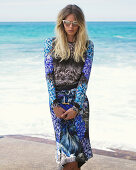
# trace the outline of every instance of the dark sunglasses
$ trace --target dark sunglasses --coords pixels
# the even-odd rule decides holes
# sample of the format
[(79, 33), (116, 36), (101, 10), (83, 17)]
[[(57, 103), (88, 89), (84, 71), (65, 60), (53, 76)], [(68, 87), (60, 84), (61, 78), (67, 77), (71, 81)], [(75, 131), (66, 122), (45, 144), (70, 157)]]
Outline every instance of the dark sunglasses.
[(66, 26), (70, 26), (71, 22), (74, 27), (78, 26), (78, 22), (77, 21), (73, 21), (63, 20), (62, 19), (64, 25), (65, 24)]

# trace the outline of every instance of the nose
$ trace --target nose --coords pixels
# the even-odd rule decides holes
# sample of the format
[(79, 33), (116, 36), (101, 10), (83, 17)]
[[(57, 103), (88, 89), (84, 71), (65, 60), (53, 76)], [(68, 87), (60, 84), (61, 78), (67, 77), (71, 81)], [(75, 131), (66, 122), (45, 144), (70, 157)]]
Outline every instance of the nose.
[(73, 27), (73, 25), (74, 24), (70, 23), (70, 27)]

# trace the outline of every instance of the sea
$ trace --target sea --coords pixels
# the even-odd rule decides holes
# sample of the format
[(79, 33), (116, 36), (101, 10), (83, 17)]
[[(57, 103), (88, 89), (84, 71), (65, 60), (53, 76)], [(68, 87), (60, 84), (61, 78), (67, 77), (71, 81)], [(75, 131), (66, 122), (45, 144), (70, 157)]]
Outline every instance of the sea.
[[(136, 152), (136, 82), (136, 22), (123, 22), (86, 22), (86, 28), (88, 32), (89, 38), (94, 44), (94, 55), (92, 68), (87, 90), (86, 93), (88, 97), (90, 114), (89, 121), (89, 130), (90, 140), (92, 148), (107, 150), (111, 150), (113, 148), (133, 151)], [(45, 75), (44, 58), (44, 42), (46, 38), (55, 36), (55, 22), (0, 22), (0, 136), (5, 135), (23, 135), (48, 139), (55, 140), (53, 127), (49, 107), (49, 98)]]

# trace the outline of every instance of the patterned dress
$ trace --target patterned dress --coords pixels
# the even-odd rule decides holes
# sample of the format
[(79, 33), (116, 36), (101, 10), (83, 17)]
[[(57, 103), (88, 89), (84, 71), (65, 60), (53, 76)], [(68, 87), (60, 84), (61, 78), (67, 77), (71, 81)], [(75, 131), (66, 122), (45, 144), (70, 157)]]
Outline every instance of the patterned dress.
[[(93, 155), (89, 138), (89, 102), (86, 93), (87, 88), (92, 66), (94, 51), (94, 44), (90, 39), (87, 44), (87, 51), (84, 53), (85, 61), (75, 62), (73, 58), (74, 50), (75, 43), (68, 43), (71, 52), (70, 58), (66, 60), (60, 61), (59, 56), (57, 59), (53, 57), (53, 53), (51, 53), (54, 45), (54, 41), (55, 37), (47, 38), (44, 43), (44, 53), (45, 75), (48, 89), (49, 97), (49, 103), (51, 115), (55, 133), (56, 143), (56, 149), (57, 153), (56, 156), (56, 160), (58, 164), (59, 169), (62, 169), (66, 163), (76, 161), (78, 162), (78, 167), (81, 167), (89, 158), (93, 157)], [(66, 120), (56, 117), (56, 116), (53, 110), (54, 106), (59, 106), (67, 110), (70, 108), (72, 108), (78, 113), (74, 119)]]

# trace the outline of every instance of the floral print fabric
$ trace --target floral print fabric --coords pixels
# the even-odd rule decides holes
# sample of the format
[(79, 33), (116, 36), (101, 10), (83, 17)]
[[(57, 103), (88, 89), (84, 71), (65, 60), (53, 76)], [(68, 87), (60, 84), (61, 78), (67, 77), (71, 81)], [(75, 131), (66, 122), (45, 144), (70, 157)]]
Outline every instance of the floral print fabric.
[[(78, 166), (81, 167), (87, 160), (93, 156), (89, 138), (89, 103), (88, 99), (86, 95), (86, 92), (91, 71), (92, 64), (93, 60), (94, 46), (93, 42), (89, 39), (89, 44), (87, 48), (85, 62), (82, 68), (81, 75), (78, 82), (77, 86), (78, 87), (67, 90), (56, 90), (55, 86), (54, 75), (54, 65), (53, 58), (51, 54), (52, 45), (53, 41), (53, 38), (49, 38), (45, 40), (44, 53), (45, 73), (47, 84), (49, 95), (49, 104), (55, 133), (57, 150), (57, 156), (56, 158), (61, 168), (64, 164), (68, 162), (74, 161), (78, 161)], [(55, 102), (58, 106), (62, 107), (66, 110), (70, 108), (77, 108), (78, 113), (76, 117), (73, 119), (65, 121), (64, 119), (57, 118), (53, 110)], [(70, 103), (68, 104), (61, 104), (63, 103)]]

